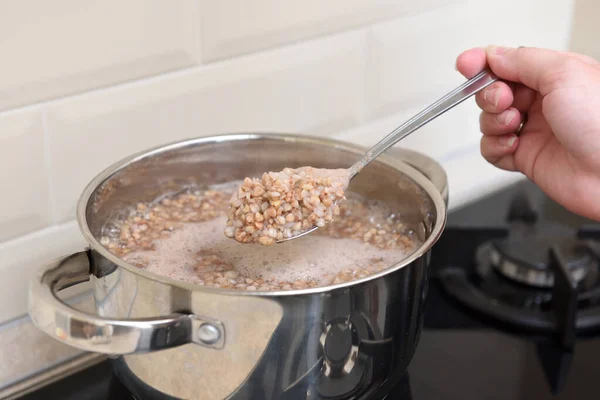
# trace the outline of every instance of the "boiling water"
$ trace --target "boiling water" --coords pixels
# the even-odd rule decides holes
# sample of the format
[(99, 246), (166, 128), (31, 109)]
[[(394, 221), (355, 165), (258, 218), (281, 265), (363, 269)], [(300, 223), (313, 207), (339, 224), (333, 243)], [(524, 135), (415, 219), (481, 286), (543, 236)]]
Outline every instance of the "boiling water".
[(202, 285), (243, 290), (287, 290), (328, 285), (362, 278), (380, 271), (405, 259), (419, 244), (415, 237), (404, 226), (399, 217), (390, 213), (383, 204), (365, 200), (353, 193), (347, 193), (348, 199), (342, 203), (340, 215), (330, 224), (304, 237), (272, 246), (239, 243), (226, 237), (224, 231), (229, 200), (234, 187), (233, 183), (203, 191), (192, 191), (161, 197), (154, 202), (137, 205), (135, 209), (129, 210), (126, 218), (107, 225), (101, 241), (109, 250), (126, 261), (155, 274)]
[(320, 286), (329, 284), (334, 276), (345, 270), (353, 270), (364, 269), (376, 259), (386, 265), (391, 265), (408, 256), (407, 251), (403, 249), (383, 250), (355, 239), (337, 238), (311, 234), (295, 240), (273, 246), (262, 246), (254, 244), (241, 244), (225, 237), (222, 233), (226, 218), (221, 217), (207, 222), (186, 224), (174, 232), (168, 238), (157, 240), (155, 250), (132, 252), (125, 257), (127, 261), (145, 264), (148, 271), (172, 278), (196, 283), (201, 280), (193, 268), (198, 259), (198, 253), (208, 253), (217, 255), (224, 261), (233, 265), (235, 270), (245, 277), (256, 279), (272, 280), (281, 282), (314, 281)]

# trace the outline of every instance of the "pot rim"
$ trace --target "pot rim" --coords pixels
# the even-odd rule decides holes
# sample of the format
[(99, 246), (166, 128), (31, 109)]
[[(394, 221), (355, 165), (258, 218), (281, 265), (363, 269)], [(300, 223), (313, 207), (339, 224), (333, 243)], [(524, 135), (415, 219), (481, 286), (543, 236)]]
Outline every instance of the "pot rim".
[(176, 149), (193, 145), (234, 141), (256, 140), (266, 138), (299, 143), (320, 144), (342, 150), (359, 155), (364, 154), (365, 149), (360, 146), (335, 139), (299, 134), (269, 132), (249, 133), (227, 133), (181, 140), (160, 145), (135, 153), (116, 162), (106, 168), (92, 179), (81, 193), (78, 203), (76, 216), (79, 228), (91, 250), (96, 252), (116, 265), (130, 272), (161, 283), (182, 288), (191, 291), (200, 291), (224, 295), (247, 296), (263, 296), (274, 297), (324, 293), (359, 285), (392, 273), (412, 263), (429, 251), (438, 240), (445, 228), (447, 216), (447, 208), (442, 195), (432, 182), (416, 169), (404, 162), (382, 153), (376, 160), (405, 174), (413, 180), (423, 189), (432, 200), (436, 213), (435, 225), (429, 236), (418, 249), (398, 263), (367, 277), (338, 284), (298, 290), (262, 291), (247, 291), (207, 287), (158, 275), (132, 265), (119, 258), (99, 243), (92, 233), (87, 222), (86, 213), (88, 202), (97, 188), (113, 175), (140, 160)]

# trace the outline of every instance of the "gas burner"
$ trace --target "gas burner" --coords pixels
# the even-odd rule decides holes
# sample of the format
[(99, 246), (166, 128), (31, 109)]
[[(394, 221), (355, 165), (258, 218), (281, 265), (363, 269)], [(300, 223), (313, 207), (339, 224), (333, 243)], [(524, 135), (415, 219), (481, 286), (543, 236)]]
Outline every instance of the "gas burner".
[(512, 199), (509, 209), (506, 228), (475, 229), (457, 228), (447, 228), (441, 241), (447, 237), (446, 267), (438, 273), (442, 285), (449, 294), (463, 304), (483, 315), (529, 334), (544, 334), (558, 338), (559, 345), (565, 348), (573, 348), (577, 334), (589, 333), (594, 334), (600, 330), (600, 229), (574, 231), (562, 225), (545, 225), (548, 221), (538, 224), (536, 214), (530, 206), (525, 196), (519, 195)]
[[(493, 257), (490, 256), (494, 248), (490, 240), (476, 247), (478, 262), (457, 266), (449, 266), (438, 272), (438, 276), (445, 291), (464, 305), (485, 316), (528, 334), (541, 334), (557, 337), (560, 345), (566, 348), (573, 348), (577, 334), (598, 332), (600, 328), (600, 277), (598, 265), (598, 254), (593, 243), (588, 243), (589, 261), (586, 265), (586, 272), (578, 283), (575, 279), (572, 266), (566, 260), (574, 260), (564, 255), (559, 245), (553, 245), (549, 251), (548, 270), (552, 272), (554, 279), (552, 287), (542, 287), (519, 283), (498, 272), (491, 262)], [(469, 230), (460, 229), (459, 231), (448, 230), (447, 233), (459, 235)], [(586, 259), (576, 251), (579, 256), (573, 259)]]
[[(487, 245), (483, 245), (483, 250), (478, 251), (478, 265), (484, 265), (488, 262), (499, 273), (505, 277), (522, 284), (540, 288), (551, 288), (554, 284), (554, 272), (550, 267), (550, 249), (554, 246), (558, 246), (562, 255), (564, 264), (574, 281), (579, 284), (586, 276), (593, 266), (594, 262), (584, 242), (567, 238), (539, 237), (522, 238), (509, 238), (493, 240)], [(489, 260), (481, 259), (486, 256)]]
[[(520, 253), (523, 257), (519, 259), (517, 251), (510, 253), (506, 251), (510, 246), (511, 238), (488, 240), (477, 247), (475, 253), (474, 273), (467, 274), (468, 284), (476, 288), (493, 302), (515, 308), (535, 312), (545, 312), (551, 310), (554, 291), (555, 274), (557, 267), (552, 255), (552, 248), (557, 249), (560, 254), (562, 265), (573, 285), (573, 290), (577, 292), (578, 308), (584, 308), (593, 303), (600, 303), (600, 271), (598, 267), (598, 263), (586, 246), (586, 242), (571, 241), (567, 240), (561, 244), (551, 245), (551, 240), (546, 241), (539, 239), (530, 241), (548, 245), (546, 258), (540, 250), (537, 255), (534, 251)], [(539, 262), (532, 263), (536, 256)], [(524, 261), (529, 256), (529, 262)], [(527, 246), (524, 242), (523, 249)]]

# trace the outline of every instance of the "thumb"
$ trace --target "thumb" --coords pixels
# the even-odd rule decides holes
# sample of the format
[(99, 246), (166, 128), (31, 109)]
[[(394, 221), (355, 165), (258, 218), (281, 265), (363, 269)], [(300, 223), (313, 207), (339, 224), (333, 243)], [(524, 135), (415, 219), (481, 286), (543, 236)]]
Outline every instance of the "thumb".
[(552, 50), (526, 47), (514, 48), (495, 46), (490, 46), (486, 48), (486, 54), (489, 67), (499, 78), (510, 81), (520, 83), (534, 90), (539, 92), (544, 96), (552, 91), (552, 80), (548, 79), (560, 66), (569, 56), (564, 53)]

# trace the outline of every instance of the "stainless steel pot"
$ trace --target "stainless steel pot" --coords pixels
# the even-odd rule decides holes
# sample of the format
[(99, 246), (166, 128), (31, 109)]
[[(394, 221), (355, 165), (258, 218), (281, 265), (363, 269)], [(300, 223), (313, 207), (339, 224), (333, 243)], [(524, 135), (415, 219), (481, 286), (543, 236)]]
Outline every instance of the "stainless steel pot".
[[(108, 354), (114, 357), (117, 375), (138, 398), (259, 399), (366, 398), (384, 393), (403, 375), (417, 346), (422, 324), (422, 307), (427, 288), (430, 250), (443, 231), (446, 218), (447, 187), (444, 171), (432, 160), (411, 151), (391, 150), (397, 157), (384, 156), (367, 167), (351, 184), (351, 189), (372, 198), (386, 201), (415, 231), (424, 244), (403, 262), (368, 278), (328, 287), (282, 292), (245, 292), (203, 287), (161, 277), (127, 264), (105, 249), (98, 241), (102, 227), (130, 205), (188, 185), (199, 186), (229, 181), (271, 170), (308, 165), (330, 168), (349, 167), (364, 150), (338, 141), (291, 135), (235, 134), (196, 139), (164, 146), (121, 161), (101, 173), (85, 189), (78, 205), (77, 220), (90, 248), (63, 258), (39, 270), (30, 287), (30, 314), (36, 326), (60, 341), (83, 350)], [(56, 291), (89, 280), (93, 283), (97, 316), (75, 310), (58, 300)]]

